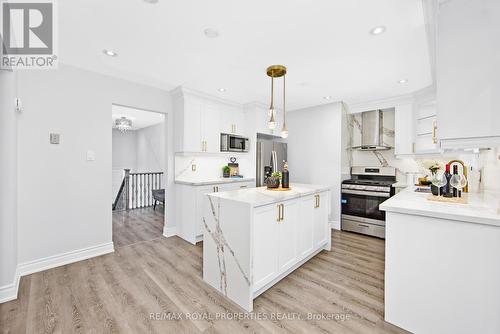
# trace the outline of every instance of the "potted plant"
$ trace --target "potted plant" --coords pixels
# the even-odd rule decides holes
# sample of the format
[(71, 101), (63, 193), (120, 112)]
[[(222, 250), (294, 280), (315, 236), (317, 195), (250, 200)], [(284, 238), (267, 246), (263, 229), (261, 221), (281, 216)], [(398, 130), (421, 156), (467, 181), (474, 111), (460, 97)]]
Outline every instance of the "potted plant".
[(280, 184), (280, 181), (282, 176), (281, 172), (273, 172), (270, 177), (266, 180), (267, 188), (279, 188)]
[(225, 166), (222, 168), (223, 172), (223, 177), (225, 178), (229, 178), (230, 176), (230, 167), (226, 165), (227, 166)]
[[(431, 181), (437, 177), (438, 170), (439, 171), (442, 167), (442, 166), (440, 162), (436, 160), (428, 160), (423, 162), (423, 167), (431, 172)], [(439, 195), (439, 187), (435, 186), (436, 185), (431, 184), (431, 190), (432, 194), (436, 196)]]

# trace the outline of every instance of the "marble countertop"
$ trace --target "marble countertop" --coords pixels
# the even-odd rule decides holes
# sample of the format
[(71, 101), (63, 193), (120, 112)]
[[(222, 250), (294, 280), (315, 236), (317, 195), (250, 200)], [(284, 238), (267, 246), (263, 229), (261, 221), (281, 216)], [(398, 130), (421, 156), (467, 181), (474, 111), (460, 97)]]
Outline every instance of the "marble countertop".
[(218, 184), (234, 183), (241, 182), (250, 182), (255, 181), (255, 178), (224, 178), (220, 177), (222, 178), (207, 179), (203, 178), (204, 179), (189, 179), (179, 178), (175, 180), (175, 183), (180, 184), (190, 185), (197, 186), (207, 185)]
[(265, 187), (252, 188), (237, 190), (222, 192), (212, 193), (208, 195), (214, 197), (241, 202), (249, 203), (255, 207), (262, 206), (283, 201), (306, 196), (323, 191), (331, 190), (331, 186), (293, 183), (292, 182), (290, 191), (273, 191), (269, 190)]
[(500, 193), (494, 192), (468, 193), (468, 204), (447, 203), (431, 201), (427, 199), (429, 193), (418, 193), (414, 191), (416, 187), (410, 186), (384, 202), (380, 205), (380, 209), (385, 211), (416, 215), (427, 216), (439, 218), (474, 223), (500, 226)]

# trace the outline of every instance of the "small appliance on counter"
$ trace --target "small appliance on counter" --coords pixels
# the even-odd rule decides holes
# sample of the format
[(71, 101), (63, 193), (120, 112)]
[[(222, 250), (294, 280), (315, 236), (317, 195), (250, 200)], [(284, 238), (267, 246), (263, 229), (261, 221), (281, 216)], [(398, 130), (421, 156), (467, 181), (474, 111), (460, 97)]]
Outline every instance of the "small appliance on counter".
[(342, 205), (341, 212), (341, 229), (345, 231), (349, 231), (373, 236), (381, 238), (385, 238), (385, 212), (378, 209), (379, 205), (395, 194), (393, 185), (396, 181), (396, 169), (393, 167), (351, 167), (351, 178), (342, 182), (341, 191), (341, 201)]

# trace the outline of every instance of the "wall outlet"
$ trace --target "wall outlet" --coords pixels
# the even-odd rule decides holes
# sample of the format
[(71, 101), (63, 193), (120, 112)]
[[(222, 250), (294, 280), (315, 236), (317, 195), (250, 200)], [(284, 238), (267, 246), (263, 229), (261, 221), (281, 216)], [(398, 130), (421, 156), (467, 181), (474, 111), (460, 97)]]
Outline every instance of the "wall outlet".
[(59, 144), (60, 142), (60, 134), (52, 133), (50, 133), (50, 144)]
[(192, 164), (191, 167), (191, 169), (194, 173), (196, 170), (196, 164)]

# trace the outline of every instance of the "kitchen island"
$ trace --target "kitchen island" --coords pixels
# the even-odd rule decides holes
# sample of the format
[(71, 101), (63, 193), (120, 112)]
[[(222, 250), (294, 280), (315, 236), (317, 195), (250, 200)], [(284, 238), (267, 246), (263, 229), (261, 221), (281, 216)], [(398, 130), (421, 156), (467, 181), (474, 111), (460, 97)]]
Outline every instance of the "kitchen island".
[(203, 280), (247, 311), (253, 311), (253, 300), (262, 293), (322, 250), (330, 250), (331, 245), (329, 217), (330, 207), (330, 187), (305, 184), (291, 184), (291, 191), (271, 191), (264, 187), (220, 192), (208, 194), (208, 200), (203, 212), (204, 231), (203, 258)]
[(496, 193), (464, 194), (468, 199), (468, 204), (443, 203), (427, 200), (429, 194), (417, 193), (410, 187), (381, 204), (380, 209), (386, 211), (385, 280), (385, 320), (404, 329), (417, 333), (500, 333), (500, 230), (500, 196)]

